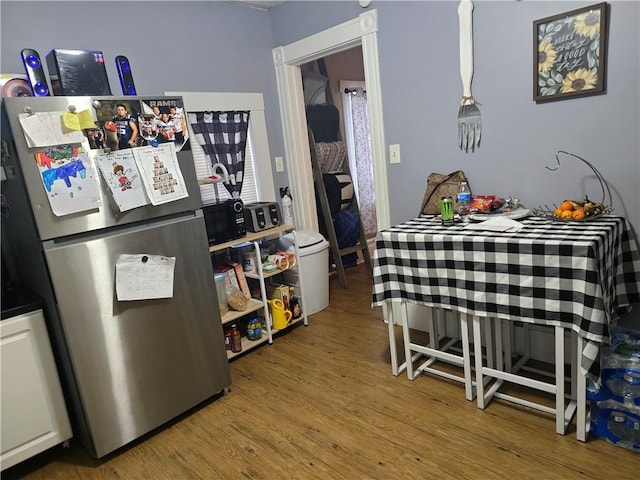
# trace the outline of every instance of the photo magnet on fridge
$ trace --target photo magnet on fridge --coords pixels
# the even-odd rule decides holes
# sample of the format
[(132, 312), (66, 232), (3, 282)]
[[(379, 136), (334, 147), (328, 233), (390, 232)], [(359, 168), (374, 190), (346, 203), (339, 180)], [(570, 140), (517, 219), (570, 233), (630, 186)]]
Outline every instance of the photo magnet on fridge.
[(138, 118), (141, 112), (141, 108), (140, 101), (118, 99), (120, 100), (101, 100), (100, 105), (96, 110), (97, 123), (104, 134), (103, 147), (115, 151), (147, 145), (140, 134), (140, 129), (138, 123)]
[(183, 104), (182, 98), (165, 97), (156, 99), (146, 99), (142, 100), (142, 111), (139, 119), (141, 136), (145, 141), (145, 145), (151, 145), (153, 141), (158, 144), (169, 143), (174, 143), (176, 151), (186, 150), (190, 150), (189, 136), (189, 132), (186, 121), (187, 116)]

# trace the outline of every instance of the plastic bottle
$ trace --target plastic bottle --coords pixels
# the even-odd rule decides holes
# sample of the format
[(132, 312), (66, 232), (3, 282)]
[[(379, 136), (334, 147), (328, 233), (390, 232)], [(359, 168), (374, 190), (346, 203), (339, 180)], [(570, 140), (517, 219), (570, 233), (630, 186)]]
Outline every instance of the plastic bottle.
[(231, 329), (227, 327), (227, 328), (224, 329), (224, 331), (225, 349), (231, 351), (232, 349), (232, 342)]
[(240, 332), (234, 323), (230, 328), (231, 338), (231, 352), (238, 353), (242, 351), (241, 336)]
[(459, 184), (457, 195), (457, 199), (458, 213), (462, 217), (468, 214), (469, 206), (471, 202), (471, 193), (467, 182), (464, 181)]
[(283, 221), (284, 225), (294, 225), (293, 209), (292, 200), (289, 191), (289, 187), (285, 187), (283, 190), (282, 197)]

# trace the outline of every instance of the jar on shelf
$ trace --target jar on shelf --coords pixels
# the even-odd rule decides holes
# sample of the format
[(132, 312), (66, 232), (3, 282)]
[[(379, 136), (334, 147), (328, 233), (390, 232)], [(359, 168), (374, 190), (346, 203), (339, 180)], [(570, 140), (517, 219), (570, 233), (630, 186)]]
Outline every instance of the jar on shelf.
[(228, 312), (227, 297), (225, 291), (225, 273), (219, 273), (214, 276), (217, 297), (220, 313), (221, 316)]
[(256, 255), (255, 251), (251, 250), (252, 251), (247, 251), (243, 253), (243, 270), (246, 272), (256, 272)]
[(247, 320), (247, 333), (246, 335), (248, 340), (255, 341), (261, 339), (263, 334), (262, 327), (263, 322), (259, 316), (255, 316), (257, 317)]

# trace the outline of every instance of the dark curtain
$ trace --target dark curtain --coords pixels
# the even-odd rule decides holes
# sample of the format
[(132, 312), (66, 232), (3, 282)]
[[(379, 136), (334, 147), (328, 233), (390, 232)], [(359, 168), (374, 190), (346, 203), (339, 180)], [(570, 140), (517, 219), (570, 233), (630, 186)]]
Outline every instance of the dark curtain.
[(247, 134), (250, 112), (246, 111), (226, 111), (224, 112), (190, 112), (187, 116), (194, 133), (196, 139), (209, 159), (212, 166), (216, 163), (220, 163), (227, 168), (230, 182), (224, 184), (232, 198), (240, 198), (244, 171)]

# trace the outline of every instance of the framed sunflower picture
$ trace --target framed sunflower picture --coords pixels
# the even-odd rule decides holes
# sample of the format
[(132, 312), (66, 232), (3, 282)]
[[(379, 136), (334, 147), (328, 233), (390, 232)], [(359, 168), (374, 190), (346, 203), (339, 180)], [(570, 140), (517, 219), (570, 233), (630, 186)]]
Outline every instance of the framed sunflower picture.
[(533, 99), (537, 102), (547, 101), (601, 93), (605, 92), (605, 83), (607, 16), (607, 2), (582, 8), (534, 21), (533, 26), (534, 50), (533, 73)]

